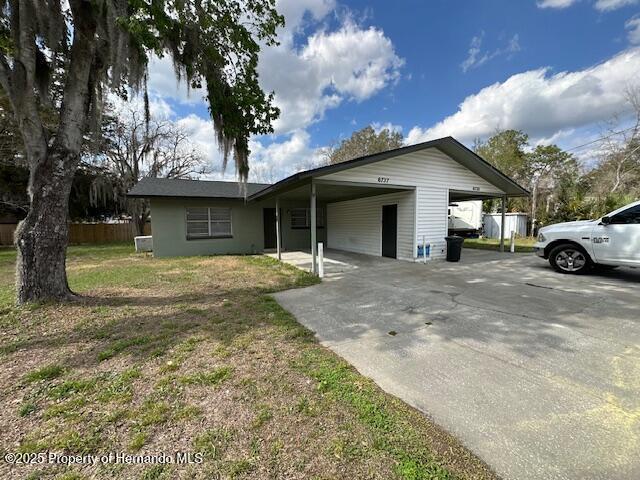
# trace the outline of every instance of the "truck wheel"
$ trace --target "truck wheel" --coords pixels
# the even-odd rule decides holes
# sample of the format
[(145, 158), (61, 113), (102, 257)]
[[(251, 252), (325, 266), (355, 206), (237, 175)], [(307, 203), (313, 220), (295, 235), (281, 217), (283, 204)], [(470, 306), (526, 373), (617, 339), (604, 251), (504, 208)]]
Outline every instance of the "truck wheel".
[(585, 251), (573, 244), (563, 244), (554, 248), (549, 255), (549, 261), (553, 268), (559, 272), (565, 274), (582, 274), (587, 272), (592, 265), (591, 259)]

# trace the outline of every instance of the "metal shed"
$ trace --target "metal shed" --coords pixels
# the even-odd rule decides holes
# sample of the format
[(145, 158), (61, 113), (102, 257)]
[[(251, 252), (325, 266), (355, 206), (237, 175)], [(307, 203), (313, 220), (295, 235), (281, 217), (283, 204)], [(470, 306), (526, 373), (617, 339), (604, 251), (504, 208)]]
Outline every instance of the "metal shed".
[[(528, 215), (524, 213), (507, 213), (505, 216), (505, 230), (502, 238), (510, 238), (511, 232), (515, 231), (516, 235), (523, 237), (527, 235)], [(484, 214), (483, 221), (483, 226), (484, 236), (488, 238), (495, 238), (499, 240), (501, 231), (501, 213), (493, 213), (489, 214)]]

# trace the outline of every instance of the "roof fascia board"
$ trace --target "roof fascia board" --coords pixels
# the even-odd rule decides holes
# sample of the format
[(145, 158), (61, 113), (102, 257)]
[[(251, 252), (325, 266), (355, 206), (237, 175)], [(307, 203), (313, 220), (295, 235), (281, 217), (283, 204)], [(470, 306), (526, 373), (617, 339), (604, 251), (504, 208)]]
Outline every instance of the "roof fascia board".
[(133, 198), (151, 198), (174, 199), (199, 199), (222, 200), (226, 200), (245, 201), (245, 198), (241, 197), (212, 196), (202, 195), (169, 195), (147, 194), (131, 194), (127, 193), (126, 196)]
[(379, 189), (407, 190), (415, 190), (416, 186), (408, 185), (387, 184), (379, 183), (353, 182), (349, 182), (332, 180), (323, 180), (322, 178), (314, 179), (316, 185), (344, 186), (351, 187), (361, 187)]

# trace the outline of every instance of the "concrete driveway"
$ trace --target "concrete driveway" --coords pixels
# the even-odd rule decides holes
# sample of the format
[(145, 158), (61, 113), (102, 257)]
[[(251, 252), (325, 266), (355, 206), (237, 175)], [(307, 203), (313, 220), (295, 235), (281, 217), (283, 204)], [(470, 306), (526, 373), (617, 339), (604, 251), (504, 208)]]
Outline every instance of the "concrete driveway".
[[(547, 263), (531, 255), (514, 255), (464, 249), (461, 264), (438, 262), (425, 265), (329, 251), (328, 275), (321, 285), (275, 294), (277, 301), (291, 312), (325, 344), (389, 392), (424, 412), (452, 433), (506, 479), (640, 479), (640, 270), (621, 269), (603, 274), (570, 277), (555, 273)], [(305, 266), (308, 254), (285, 254), (285, 260)]]

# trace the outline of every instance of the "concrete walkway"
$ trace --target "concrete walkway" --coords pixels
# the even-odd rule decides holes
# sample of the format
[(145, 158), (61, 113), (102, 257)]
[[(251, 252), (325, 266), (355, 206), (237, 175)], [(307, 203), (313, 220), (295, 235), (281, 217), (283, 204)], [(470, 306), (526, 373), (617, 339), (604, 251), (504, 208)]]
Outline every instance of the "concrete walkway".
[[(640, 479), (640, 270), (621, 269), (603, 274), (576, 277), (557, 274), (543, 261), (531, 255), (513, 255), (465, 249), (461, 264), (438, 262), (424, 265), (338, 252), (328, 252), (327, 276), (321, 285), (275, 294), (277, 301), (317, 334), (318, 338), (389, 392), (421, 410), (454, 434), (506, 479)], [(285, 253), (284, 260), (303, 267), (311, 265), (307, 253)]]

